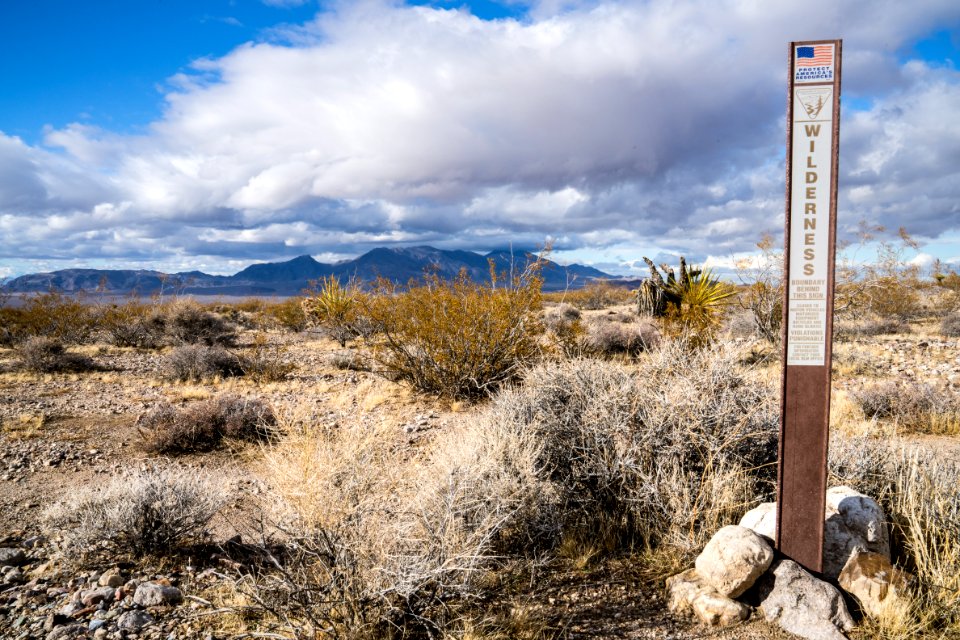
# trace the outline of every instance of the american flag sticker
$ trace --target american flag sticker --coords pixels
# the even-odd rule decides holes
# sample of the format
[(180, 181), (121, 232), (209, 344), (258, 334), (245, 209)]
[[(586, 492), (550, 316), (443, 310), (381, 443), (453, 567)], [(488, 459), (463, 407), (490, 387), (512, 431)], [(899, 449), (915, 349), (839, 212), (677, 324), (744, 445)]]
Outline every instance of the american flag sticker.
[(832, 82), (834, 78), (834, 44), (819, 44), (817, 45), (799, 45), (795, 47), (794, 63), (794, 81), (799, 83), (814, 82)]

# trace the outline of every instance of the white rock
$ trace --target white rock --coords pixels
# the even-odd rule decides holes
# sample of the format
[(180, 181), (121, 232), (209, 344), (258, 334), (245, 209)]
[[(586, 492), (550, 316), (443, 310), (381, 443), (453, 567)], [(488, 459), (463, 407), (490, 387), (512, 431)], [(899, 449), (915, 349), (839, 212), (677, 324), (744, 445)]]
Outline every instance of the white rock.
[(760, 607), (767, 621), (778, 623), (784, 630), (809, 640), (846, 640), (842, 632), (852, 629), (854, 624), (839, 590), (827, 583), (816, 579), (795, 562), (786, 559), (775, 563), (773, 568), (758, 581), (756, 589), (760, 599)]
[(722, 528), (713, 536), (695, 562), (697, 573), (720, 594), (729, 598), (735, 598), (745, 592), (769, 567), (773, 559), (773, 551), (768, 543), (755, 532), (742, 526), (729, 525)]
[(764, 537), (771, 543), (775, 540), (776, 526), (776, 502), (770, 502), (761, 504), (744, 515), (739, 524), (741, 526), (747, 528)]
[[(846, 486), (832, 487), (826, 492), (824, 540), (823, 576), (837, 578), (849, 558), (857, 551), (869, 551), (890, 558), (889, 541), (884, 513), (876, 501)], [(745, 527), (773, 541), (776, 533), (776, 502), (761, 504), (744, 515), (739, 525)]]

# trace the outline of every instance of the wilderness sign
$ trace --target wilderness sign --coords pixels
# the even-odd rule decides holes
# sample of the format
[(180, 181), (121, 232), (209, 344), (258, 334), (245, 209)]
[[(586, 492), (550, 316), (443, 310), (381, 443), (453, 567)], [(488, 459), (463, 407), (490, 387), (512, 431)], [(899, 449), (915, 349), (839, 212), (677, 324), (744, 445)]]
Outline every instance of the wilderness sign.
[(806, 42), (794, 42), (790, 44), (785, 247), (787, 285), (785, 289), (779, 480), (778, 486), (777, 549), (812, 571), (821, 572), (822, 562), (829, 410), (838, 161), (841, 40)]

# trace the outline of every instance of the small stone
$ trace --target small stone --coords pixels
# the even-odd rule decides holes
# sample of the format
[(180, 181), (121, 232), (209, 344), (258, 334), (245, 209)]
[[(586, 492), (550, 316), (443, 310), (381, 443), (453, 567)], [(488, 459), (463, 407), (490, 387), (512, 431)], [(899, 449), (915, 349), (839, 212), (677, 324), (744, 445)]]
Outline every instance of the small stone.
[(721, 595), (730, 598), (736, 598), (750, 588), (754, 583), (769, 567), (773, 559), (773, 550), (761, 536), (747, 528), (735, 525), (729, 525), (722, 528), (712, 537), (696, 560), (695, 565), (698, 575)]
[(102, 586), (116, 588), (123, 586), (125, 581), (117, 568), (112, 568), (103, 573), (100, 577), (98, 582)]
[(95, 605), (104, 602), (112, 602), (114, 598), (115, 589), (111, 587), (98, 587), (100, 588), (90, 589), (82, 592), (80, 600), (87, 607)]
[(163, 605), (175, 605), (180, 603), (183, 599), (181, 591), (177, 587), (163, 585), (152, 582), (145, 582), (137, 587), (133, 597), (133, 602), (142, 606), (147, 607)]
[(86, 633), (87, 629), (85, 625), (77, 623), (69, 625), (61, 626), (56, 627), (47, 634), (46, 640), (65, 640), (79, 637), (83, 637)]
[(863, 611), (874, 618), (881, 618), (896, 610), (905, 610), (910, 605), (904, 594), (910, 581), (907, 574), (893, 566), (887, 558), (881, 554), (857, 551), (850, 557), (839, 576), (840, 588), (856, 597)]
[(141, 610), (132, 610), (126, 612), (119, 617), (117, 625), (120, 630), (137, 632), (147, 625), (154, 622), (154, 618), (148, 612)]

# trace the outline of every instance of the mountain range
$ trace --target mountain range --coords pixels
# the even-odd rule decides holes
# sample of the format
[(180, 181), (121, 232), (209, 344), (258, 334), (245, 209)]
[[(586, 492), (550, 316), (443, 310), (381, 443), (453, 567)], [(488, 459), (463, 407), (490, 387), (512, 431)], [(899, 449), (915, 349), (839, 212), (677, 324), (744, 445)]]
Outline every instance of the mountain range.
[[(528, 252), (494, 251), (485, 255), (463, 250), (442, 250), (427, 246), (406, 248), (376, 248), (357, 258), (333, 264), (322, 263), (305, 254), (284, 262), (252, 264), (234, 275), (221, 276), (195, 271), (168, 274), (151, 270), (67, 269), (52, 272), (23, 275), (8, 282), (4, 289), (14, 293), (43, 292), (53, 290), (69, 293), (84, 291), (111, 295), (177, 293), (195, 295), (278, 296), (297, 295), (313, 281), (326, 276), (338, 276), (342, 282), (352, 277), (364, 283), (383, 277), (402, 284), (422, 278), (427, 273), (435, 273), (444, 279), (456, 277), (463, 269), (476, 282), (489, 282), (491, 259), (499, 274), (522, 269), (536, 257)], [(546, 259), (542, 272), (545, 290), (576, 289), (596, 279), (614, 279), (618, 277), (587, 266), (574, 264), (563, 266)]]

